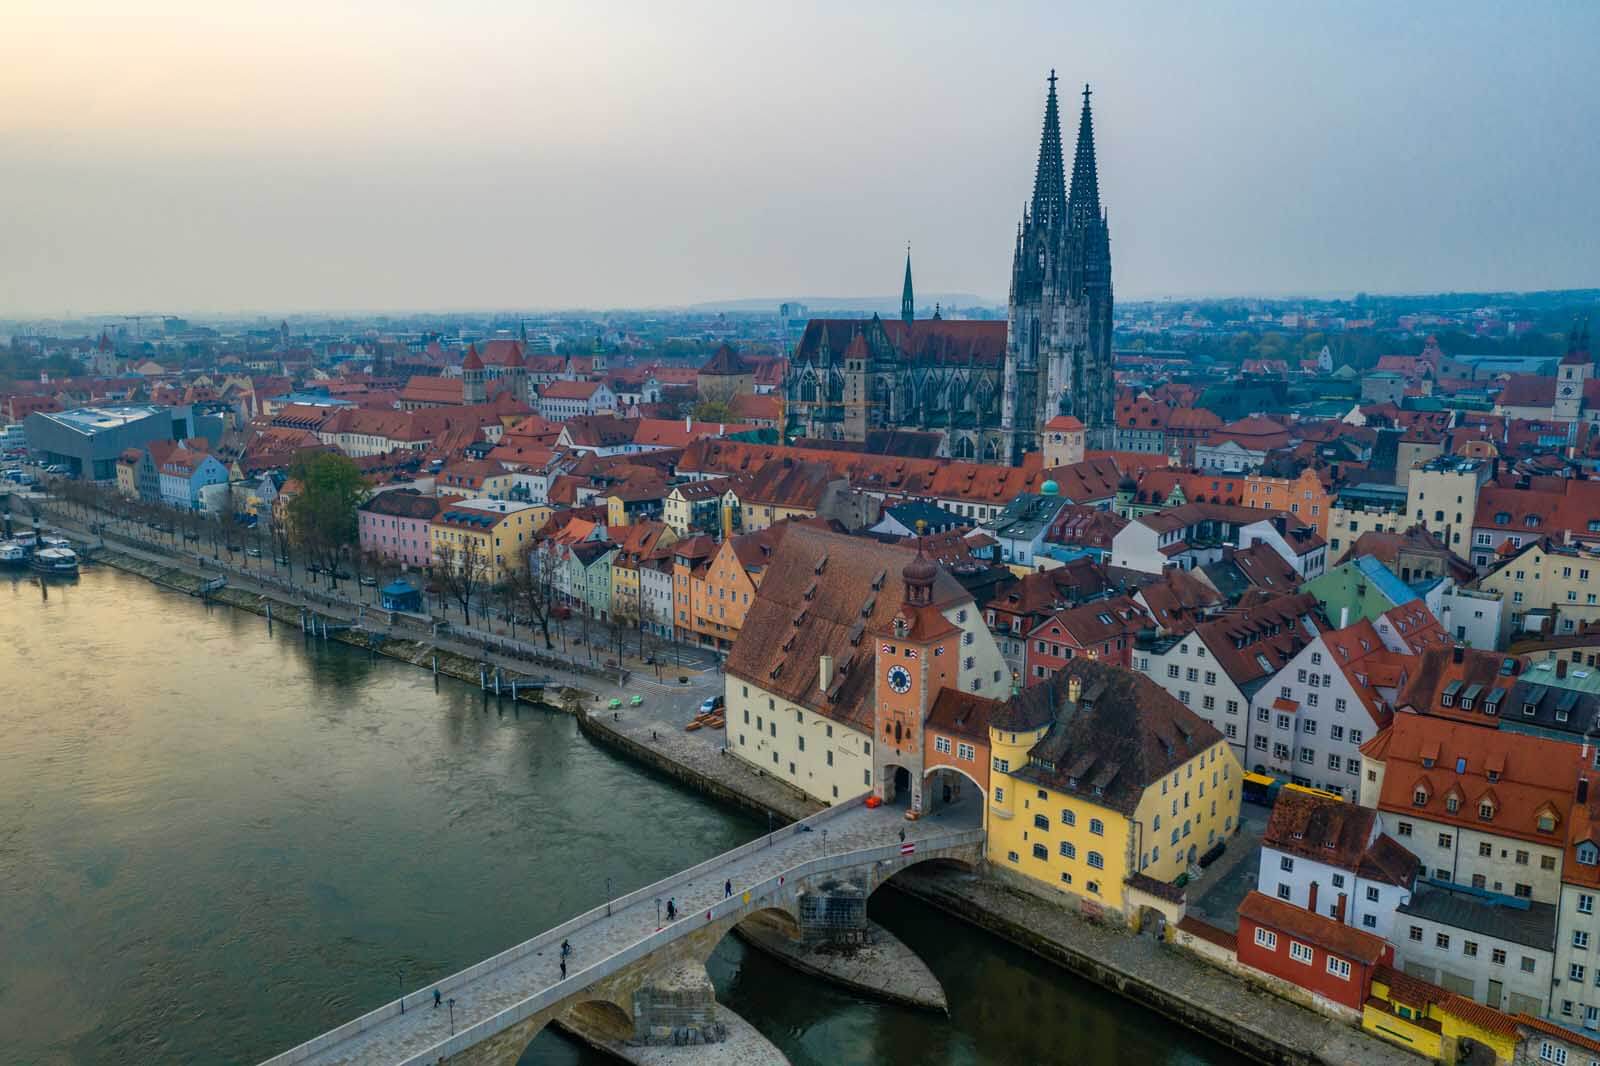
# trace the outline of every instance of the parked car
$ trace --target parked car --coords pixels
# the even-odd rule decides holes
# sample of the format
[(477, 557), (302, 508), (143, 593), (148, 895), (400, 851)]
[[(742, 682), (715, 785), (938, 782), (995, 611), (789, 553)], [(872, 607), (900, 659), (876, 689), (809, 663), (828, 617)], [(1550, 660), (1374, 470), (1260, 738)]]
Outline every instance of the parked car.
[(359, 580), (361, 585), (365, 587), (376, 587), (378, 583), (376, 578), (370, 575), (363, 574)]
[(262, 551), (258, 548), (250, 547), (245, 550), (245, 554), (249, 557), (258, 559), (262, 557)]
[(725, 699), (721, 694), (707, 698), (700, 706), (700, 712), (704, 714), (713, 712), (722, 709), (725, 704)]

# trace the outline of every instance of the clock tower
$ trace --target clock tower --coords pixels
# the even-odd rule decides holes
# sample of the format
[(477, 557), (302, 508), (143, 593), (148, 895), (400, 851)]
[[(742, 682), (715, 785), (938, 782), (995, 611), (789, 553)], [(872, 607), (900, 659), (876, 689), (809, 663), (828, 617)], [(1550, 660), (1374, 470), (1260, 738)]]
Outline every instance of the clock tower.
[(1584, 319), (1581, 328), (1576, 323), (1569, 335), (1568, 351), (1559, 367), (1557, 388), (1552, 413), (1554, 419), (1564, 421), (1577, 421), (1582, 414), (1585, 386), (1593, 371), (1589, 345), (1588, 322)]
[(903, 601), (885, 631), (876, 634), (873, 758), (875, 793), (887, 803), (905, 804), (911, 818), (923, 811), (924, 724), (939, 688), (957, 683), (960, 630), (933, 605), (933, 592), (938, 573), (937, 565), (923, 555), (919, 541), (917, 555), (901, 572)]

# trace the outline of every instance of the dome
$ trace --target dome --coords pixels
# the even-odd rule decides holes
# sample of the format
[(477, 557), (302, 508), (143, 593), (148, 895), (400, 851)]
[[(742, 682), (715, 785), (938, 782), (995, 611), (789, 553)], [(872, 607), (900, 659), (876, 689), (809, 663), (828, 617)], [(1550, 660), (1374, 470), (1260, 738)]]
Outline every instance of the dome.
[(1118, 488), (1118, 492), (1134, 492), (1137, 488), (1137, 482), (1130, 476), (1124, 476), (1119, 483)]
[(1055, 496), (1059, 495), (1059, 487), (1056, 481), (1052, 480), (1046, 480), (1041, 486), (1040, 493), (1044, 496)]
[(912, 586), (931, 586), (937, 575), (937, 567), (933, 562), (920, 553), (902, 569), (902, 577), (906, 584)]

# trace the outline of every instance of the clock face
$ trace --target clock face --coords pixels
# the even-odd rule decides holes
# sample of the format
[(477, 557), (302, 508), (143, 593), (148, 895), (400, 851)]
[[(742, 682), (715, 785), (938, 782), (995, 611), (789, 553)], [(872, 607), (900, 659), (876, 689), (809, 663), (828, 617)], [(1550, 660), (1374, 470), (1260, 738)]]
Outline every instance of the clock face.
[(894, 692), (903, 694), (909, 691), (912, 683), (912, 677), (908, 670), (900, 665), (894, 665), (887, 671), (887, 680), (890, 687)]

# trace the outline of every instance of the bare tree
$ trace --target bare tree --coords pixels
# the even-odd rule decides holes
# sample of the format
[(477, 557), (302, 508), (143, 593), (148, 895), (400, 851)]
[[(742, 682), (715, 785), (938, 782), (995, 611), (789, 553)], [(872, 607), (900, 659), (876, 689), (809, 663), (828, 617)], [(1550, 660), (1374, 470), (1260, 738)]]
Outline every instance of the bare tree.
[(487, 586), (490, 569), (488, 560), (476, 541), (468, 539), (461, 546), (441, 548), (437, 551), (434, 573), (438, 590), (441, 595), (459, 605), (464, 623), (470, 625), (470, 612), (474, 601)]
[(526, 619), (526, 624), (537, 626), (548, 650), (554, 649), (550, 628), (553, 613), (559, 605), (559, 592), (555, 578), (559, 565), (550, 553), (541, 548), (529, 553), (525, 565), (513, 571), (506, 584), (512, 612)]

